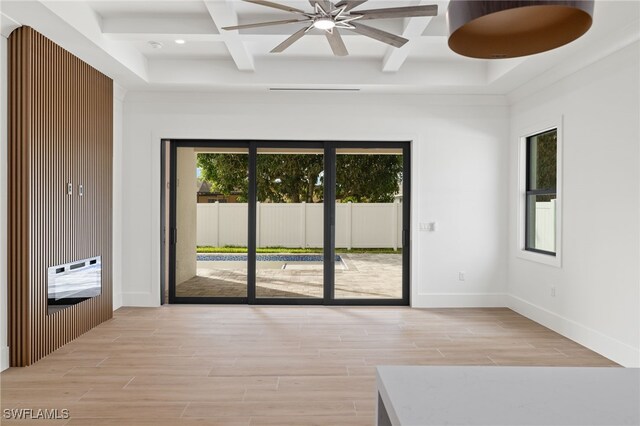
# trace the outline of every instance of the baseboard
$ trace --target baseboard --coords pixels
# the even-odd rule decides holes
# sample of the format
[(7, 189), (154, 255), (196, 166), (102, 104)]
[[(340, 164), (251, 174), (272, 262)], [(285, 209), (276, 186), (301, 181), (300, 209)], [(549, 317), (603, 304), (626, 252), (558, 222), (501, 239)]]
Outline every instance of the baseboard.
[(9, 346), (5, 346), (0, 349), (0, 371), (3, 371), (9, 368)]
[(412, 296), (411, 306), (415, 308), (459, 308), (482, 307), (506, 307), (506, 294), (502, 293), (468, 293), (464, 294), (456, 293), (425, 293)]
[(522, 315), (598, 353), (625, 367), (640, 367), (640, 350), (610, 337), (570, 319), (564, 317), (513, 295), (509, 295), (507, 300), (509, 308)]
[(148, 292), (123, 292), (121, 298), (122, 296), (122, 301), (121, 306), (134, 307), (156, 307), (161, 306), (159, 302), (160, 296), (158, 295), (154, 295)]
[(113, 300), (112, 305), (113, 311), (115, 311), (121, 307), (123, 306), (122, 294), (114, 294), (113, 296)]

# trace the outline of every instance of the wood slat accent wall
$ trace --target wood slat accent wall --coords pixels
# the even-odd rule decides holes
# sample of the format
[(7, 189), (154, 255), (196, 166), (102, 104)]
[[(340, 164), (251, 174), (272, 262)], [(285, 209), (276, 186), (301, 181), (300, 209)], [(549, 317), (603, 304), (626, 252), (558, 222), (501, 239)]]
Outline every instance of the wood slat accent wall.
[[(100, 323), (112, 317), (112, 157), (113, 125), (113, 81), (29, 27), (20, 27), (9, 36), (9, 218), (8, 230), (9, 300), (9, 341), (12, 366), (25, 366), (31, 364)], [(47, 311), (47, 267), (92, 257), (102, 255), (102, 295), (49, 315)], [(66, 195), (66, 184), (73, 183), (73, 195)], [(78, 184), (84, 185), (84, 196), (79, 196)]]

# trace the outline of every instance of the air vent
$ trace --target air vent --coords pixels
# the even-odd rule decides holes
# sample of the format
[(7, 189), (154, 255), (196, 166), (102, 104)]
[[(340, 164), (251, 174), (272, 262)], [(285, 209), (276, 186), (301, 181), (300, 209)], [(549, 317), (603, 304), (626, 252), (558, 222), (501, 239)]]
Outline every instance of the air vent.
[(269, 88), (270, 91), (314, 91), (335, 92), (358, 92), (362, 89), (356, 88)]

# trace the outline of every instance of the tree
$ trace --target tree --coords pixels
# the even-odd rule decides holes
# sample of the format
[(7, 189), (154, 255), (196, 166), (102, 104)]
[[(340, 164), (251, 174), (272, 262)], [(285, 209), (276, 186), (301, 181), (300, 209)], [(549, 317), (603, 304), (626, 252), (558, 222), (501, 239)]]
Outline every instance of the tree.
[(557, 142), (557, 131), (553, 130), (536, 136), (533, 148), (536, 160), (536, 170), (534, 171), (536, 188), (542, 188), (547, 189), (556, 187)]
[(380, 202), (392, 202), (399, 191), (402, 180), (403, 160), (401, 155), (348, 155), (337, 155), (336, 180), (336, 198), (342, 202), (363, 202), (367, 203)]
[(310, 203), (323, 201), (323, 186), (322, 177), (324, 165), (323, 160), (323, 155), (319, 154), (264, 154), (257, 157), (257, 193), (258, 201), (265, 202), (291, 202), (295, 203), (304, 202)]
[(248, 168), (248, 155), (244, 154), (203, 154), (201, 153), (197, 155), (197, 164), (202, 173), (201, 175), (202, 179), (210, 183), (212, 192), (218, 192), (227, 195), (238, 192), (242, 193), (238, 198), (240, 202), (246, 202), (248, 198), (247, 196), (248, 180), (247, 172)]
[[(557, 131), (553, 130), (536, 136), (529, 142), (531, 151), (530, 154), (534, 159), (529, 176), (531, 188), (540, 189), (555, 189), (557, 182), (556, 170), (557, 158)], [(556, 198), (555, 194), (550, 195), (538, 195), (534, 197), (537, 202), (547, 202)]]
[[(323, 201), (324, 193), (324, 159), (322, 154), (260, 154), (257, 159), (257, 199), (262, 202), (301, 202), (314, 203)], [(398, 192), (402, 177), (402, 155), (337, 155), (336, 198), (342, 202), (390, 202)], [(240, 201), (246, 202), (248, 195), (248, 154), (217, 154), (199, 153), (198, 158), (198, 166), (202, 171), (202, 178), (211, 184), (212, 190), (226, 195), (241, 192)]]

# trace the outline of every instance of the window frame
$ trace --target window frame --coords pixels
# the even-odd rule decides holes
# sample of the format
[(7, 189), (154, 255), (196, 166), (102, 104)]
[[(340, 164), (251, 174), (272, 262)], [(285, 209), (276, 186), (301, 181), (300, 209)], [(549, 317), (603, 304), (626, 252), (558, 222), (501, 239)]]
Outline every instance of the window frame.
[[(539, 249), (533, 246), (535, 242), (530, 241), (529, 222), (536, 219), (534, 218), (530, 218), (530, 197), (541, 195), (553, 195), (557, 198), (557, 175), (556, 178), (556, 186), (553, 188), (529, 189), (533, 186), (531, 181), (532, 153), (532, 146), (531, 139), (535, 137), (543, 135), (552, 131), (556, 131), (556, 172), (557, 170), (557, 128), (553, 128), (525, 137), (525, 157), (526, 166), (525, 175), (525, 239), (524, 250), (556, 257), (556, 252)], [(555, 231), (554, 229), (554, 239), (556, 239)], [(534, 232), (535, 230), (535, 223), (534, 225)]]
[[(562, 262), (562, 150), (563, 143), (562, 116), (527, 128), (519, 132), (519, 158), (518, 212), (518, 237), (517, 256), (520, 258), (561, 268)], [(528, 195), (548, 195), (556, 194), (556, 212), (555, 253), (528, 246), (527, 225), (528, 213), (527, 204)], [(556, 129), (556, 190), (551, 189), (529, 190), (529, 151), (530, 145), (528, 141), (531, 137)]]

